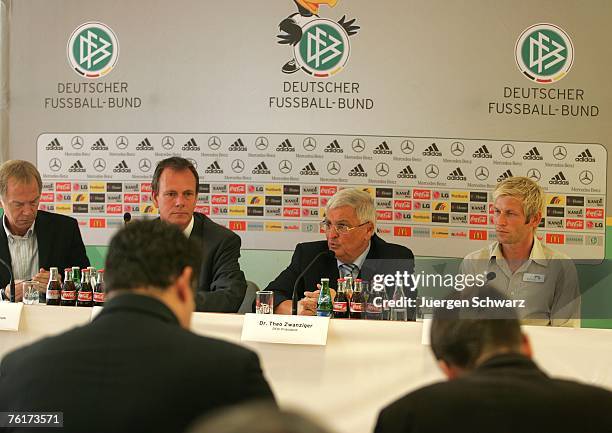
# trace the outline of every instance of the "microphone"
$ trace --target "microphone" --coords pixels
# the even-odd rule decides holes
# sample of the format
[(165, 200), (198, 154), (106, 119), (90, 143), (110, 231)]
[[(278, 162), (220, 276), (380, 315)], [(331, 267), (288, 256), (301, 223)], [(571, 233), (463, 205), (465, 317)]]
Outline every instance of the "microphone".
[(123, 216), (124, 226), (128, 224), (131, 220), (131, 213), (129, 212), (125, 212)]
[(0, 263), (6, 268), (9, 274), (10, 280), (10, 291), (11, 289), (10, 298), (10, 302), (15, 302), (15, 284), (11, 268), (3, 259), (0, 259)]
[(294, 284), (292, 296), (292, 315), (297, 315), (298, 303), (298, 298), (297, 287), (301, 279), (320, 257), (326, 256), (327, 257), (335, 257), (335, 253), (331, 250), (327, 250), (319, 253), (313, 259), (299, 275), (296, 279)]
[(486, 274), (486, 278), (487, 282), (494, 280), (496, 277), (496, 273), (492, 271)]

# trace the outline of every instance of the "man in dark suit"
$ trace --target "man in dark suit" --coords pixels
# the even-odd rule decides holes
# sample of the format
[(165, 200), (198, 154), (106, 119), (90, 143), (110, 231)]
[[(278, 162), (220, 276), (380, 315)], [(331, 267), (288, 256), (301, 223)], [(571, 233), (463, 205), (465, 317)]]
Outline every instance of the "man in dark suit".
[(199, 187), (199, 176), (194, 166), (186, 158), (172, 157), (159, 162), (154, 173), (152, 183), (153, 201), (159, 212), (161, 220), (174, 224), (182, 230), (186, 236), (200, 243), (202, 250), (200, 277), (197, 288), (196, 299), (196, 311), (229, 312), (237, 312), (242, 302), (246, 289), (246, 280), (238, 262), (240, 256), (241, 238), (230, 230), (210, 220), (207, 216), (194, 211), (197, 203)]
[[(485, 307), (475, 310), (460, 308), (449, 310), (442, 308), (435, 310), (431, 330), (431, 348), (443, 372), (451, 380), (424, 387), (408, 394), (382, 410), (374, 433), (449, 432), (525, 433), (544, 432), (567, 433), (612, 432), (612, 392), (592, 386), (571, 381), (550, 378), (532, 360), (532, 350), (528, 339), (521, 331), (517, 313), (510, 308)], [(486, 288), (470, 294), (451, 296), (451, 300), (465, 299), (471, 304), (473, 296), (507, 302), (511, 302), (493, 289)]]
[[(249, 350), (227, 342), (196, 335), (188, 330), (195, 305), (194, 286), (200, 265), (200, 248), (173, 225), (155, 220), (134, 222), (118, 232), (111, 241), (106, 261), (105, 278), (108, 300), (105, 307), (92, 323), (43, 340), (6, 355), (0, 366), (0, 412), (30, 411), (39, 412), (63, 412), (64, 432), (183, 432), (197, 417), (214, 409), (255, 399), (273, 400), (273, 395), (262, 373), (257, 355)], [(15, 428), (14, 431), (27, 432), (29, 428)]]
[[(325, 232), (327, 240), (297, 244), (290, 265), (273, 281), (265, 289), (274, 291), (275, 314), (291, 314), (293, 287), (297, 280), (298, 304), (298, 314), (315, 315), (318, 294), (317, 285), (322, 278), (329, 278), (331, 288), (335, 290), (337, 279), (348, 275), (366, 280), (372, 280), (375, 274), (394, 274), (397, 270), (412, 273), (414, 266), (414, 256), (410, 249), (396, 244), (388, 243), (375, 234), (375, 225), (376, 215), (373, 201), (369, 193), (353, 188), (338, 191), (327, 203), (325, 220), (321, 222), (321, 227)], [(312, 262), (312, 265), (305, 275), (299, 276)], [(410, 296), (416, 294), (410, 291), (405, 295)]]
[[(61, 273), (66, 267), (79, 266), (81, 269), (90, 265), (81, 236), (77, 221), (70, 217), (38, 210), (42, 187), (41, 177), (35, 166), (28, 161), (10, 160), (0, 166), (0, 201), (4, 210), (3, 227), (0, 231), (0, 258), (9, 266), (16, 281), (15, 297), (18, 302), (22, 297), (22, 281), (32, 279), (38, 282), (44, 287), (48, 283), (50, 267), (58, 267)], [(10, 298), (9, 273), (5, 266), (0, 266), (0, 287), (3, 299)]]

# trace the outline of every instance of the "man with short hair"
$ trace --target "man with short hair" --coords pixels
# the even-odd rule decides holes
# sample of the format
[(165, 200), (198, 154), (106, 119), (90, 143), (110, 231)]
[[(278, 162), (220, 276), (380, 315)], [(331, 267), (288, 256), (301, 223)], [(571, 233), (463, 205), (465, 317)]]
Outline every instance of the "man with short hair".
[(538, 184), (525, 177), (511, 177), (499, 183), (493, 193), (494, 205), (494, 219), (497, 241), (488, 246), (466, 256), (461, 266), (461, 273), (466, 274), (486, 273), (491, 279), (488, 283), (510, 298), (525, 300), (525, 308), (521, 309), (521, 318), (530, 324), (540, 324), (558, 326), (578, 326), (580, 314), (580, 291), (576, 269), (572, 260), (566, 255), (542, 244), (535, 234), (542, 218), (542, 211), (544, 207), (544, 193)]
[[(369, 193), (355, 188), (339, 190), (327, 203), (324, 219), (321, 223), (321, 227), (325, 232), (326, 240), (297, 244), (290, 265), (278, 277), (267, 286), (267, 290), (274, 291), (275, 314), (292, 314), (292, 295), (294, 284), (298, 283), (297, 289), (300, 300), (298, 304), (298, 315), (315, 315), (318, 295), (317, 285), (322, 278), (329, 278), (331, 288), (336, 289), (338, 278), (348, 276), (371, 280), (376, 273), (394, 273), (398, 270), (405, 270), (411, 274), (414, 267), (414, 256), (411, 250), (403, 246), (386, 242), (375, 234), (376, 226), (376, 214), (373, 200)], [(312, 267), (301, 278), (300, 275), (312, 262)], [(415, 297), (416, 293), (407, 290), (406, 296)]]
[[(4, 211), (2, 222), (3, 227), (0, 231), (0, 258), (10, 266), (15, 282), (15, 300), (21, 301), (23, 288), (21, 283), (25, 280), (34, 280), (45, 288), (49, 279), (49, 267), (58, 267), (61, 274), (65, 268), (76, 266), (83, 268), (90, 266), (77, 221), (71, 217), (38, 210), (42, 187), (42, 180), (36, 167), (28, 161), (10, 160), (0, 166), (0, 202)], [(0, 290), (3, 300), (10, 297), (10, 276), (4, 266), (0, 266)]]
[(194, 288), (199, 273), (201, 252), (197, 243), (186, 238), (176, 226), (157, 220), (131, 222), (111, 239), (105, 266), (105, 280), (108, 299), (104, 308), (91, 323), (40, 341), (5, 356), (0, 366), (0, 412), (63, 412), (64, 432), (183, 432), (197, 417), (214, 409), (255, 399), (273, 400), (273, 395), (262, 373), (257, 355), (249, 350), (230, 343), (194, 334), (188, 330), (195, 305)]
[(241, 238), (230, 230), (214, 222), (206, 216), (194, 211), (197, 203), (199, 187), (199, 177), (195, 168), (189, 160), (179, 157), (172, 157), (160, 161), (155, 170), (152, 181), (153, 201), (159, 212), (161, 220), (175, 225), (188, 237), (200, 243), (202, 250), (200, 277), (197, 287), (196, 298), (196, 311), (227, 312), (237, 312), (243, 300), (246, 289), (246, 281), (238, 261), (240, 256)]
[[(572, 381), (549, 378), (532, 360), (532, 348), (526, 335), (522, 333), (516, 311), (510, 308), (457, 308), (450, 310), (443, 307), (435, 309), (431, 329), (431, 348), (440, 368), (449, 380), (424, 387), (410, 393), (381, 410), (374, 433), (449, 432), (531, 433), (540, 432), (570, 433), (605, 432), (612, 431), (612, 391)], [(486, 287), (478, 291), (469, 289), (463, 294), (455, 293), (450, 300), (469, 299), (474, 296), (508, 302), (507, 298), (492, 289)]]

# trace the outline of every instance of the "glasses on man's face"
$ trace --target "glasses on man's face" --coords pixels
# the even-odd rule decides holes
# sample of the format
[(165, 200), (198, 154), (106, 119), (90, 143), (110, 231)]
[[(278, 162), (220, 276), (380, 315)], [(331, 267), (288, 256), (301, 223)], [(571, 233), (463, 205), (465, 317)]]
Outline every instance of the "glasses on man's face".
[(368, 224), (367, 221), (359, 225), (355, 226), (351, 226), (344, 224), (332, 224), (329, 220), (324, 220), (319, 223), (321, 229), (325, 231), (329, 231), (333, 228), (337, 233), (341, 235), (349, 233), (351, 231)]

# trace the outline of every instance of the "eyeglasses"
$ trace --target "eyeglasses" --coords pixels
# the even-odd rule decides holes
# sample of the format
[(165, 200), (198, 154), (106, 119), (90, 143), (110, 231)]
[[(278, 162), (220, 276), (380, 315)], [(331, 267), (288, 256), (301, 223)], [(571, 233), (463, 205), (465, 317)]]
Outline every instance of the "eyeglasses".
[(329, 231), (333, 228), (339, 235), (346, 234), (353, 230), (363, 226), (369, 223), (369, 220), (359, 225), (355, 226), (349, 226), (345, 224), (333, 224), (326, 220), (324, 220), (319, 223), (321, 229), (325, 231)]

